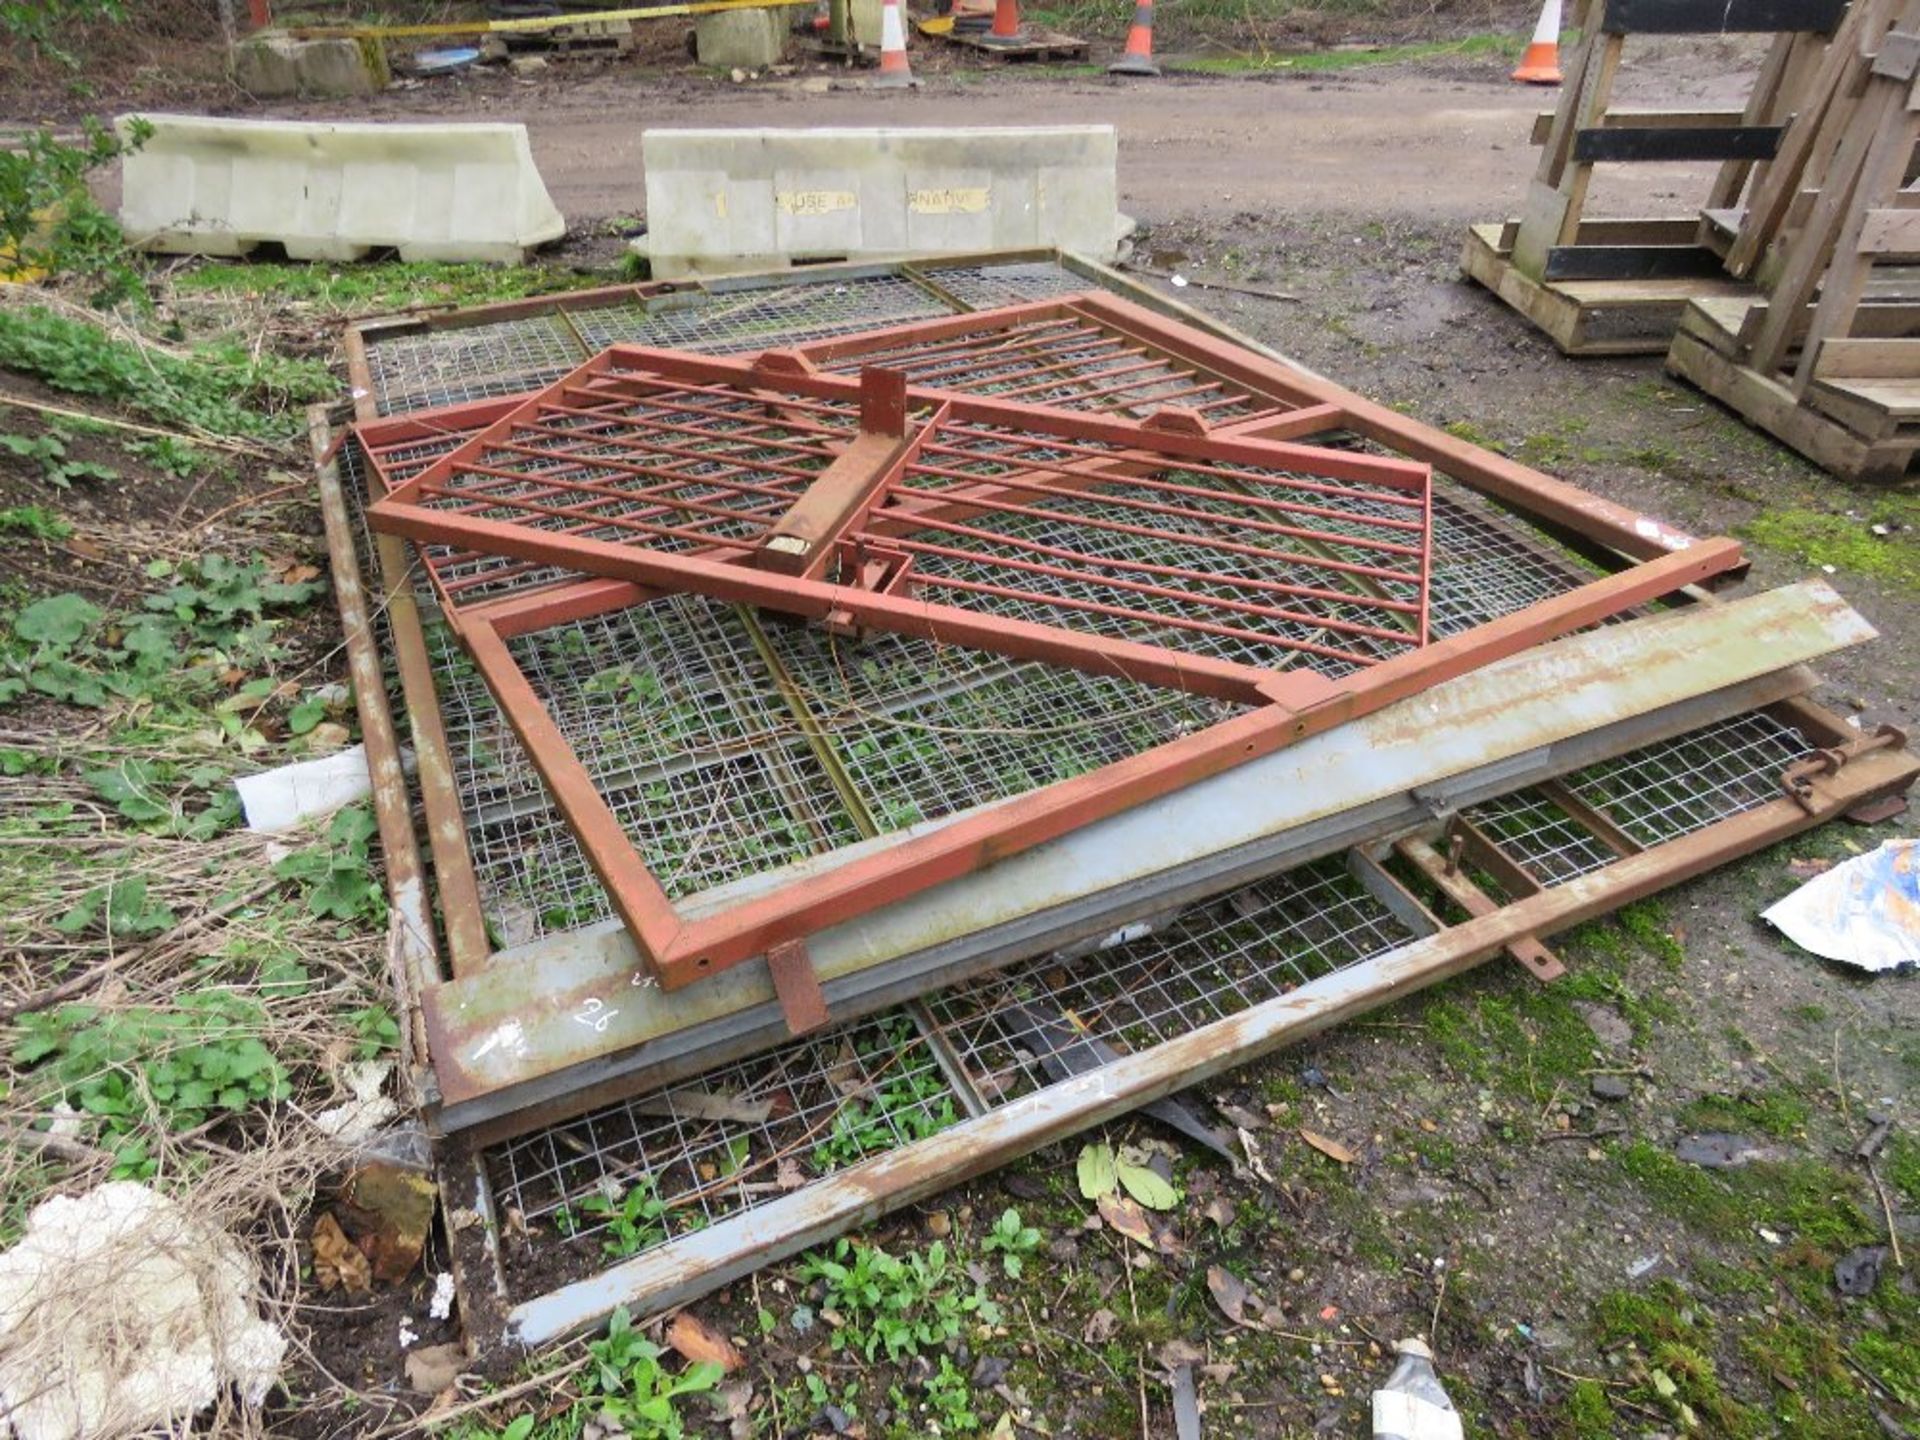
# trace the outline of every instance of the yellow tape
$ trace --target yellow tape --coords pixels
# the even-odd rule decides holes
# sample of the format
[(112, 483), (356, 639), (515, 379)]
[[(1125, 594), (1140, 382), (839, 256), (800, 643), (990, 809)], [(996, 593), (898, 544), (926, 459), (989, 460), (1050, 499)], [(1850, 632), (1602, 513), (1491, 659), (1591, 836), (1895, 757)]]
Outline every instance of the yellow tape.
[(347, 38), (402, 39), (484, 34), (532, 33), (594, 23), (714, 13), (722, 11), (773, 8), (813, 4), (818, 0), (702, 0), (692, 3), (520, 19), (391, 26), (305, 26), (289, 28), (285, 33), (297, 39)]

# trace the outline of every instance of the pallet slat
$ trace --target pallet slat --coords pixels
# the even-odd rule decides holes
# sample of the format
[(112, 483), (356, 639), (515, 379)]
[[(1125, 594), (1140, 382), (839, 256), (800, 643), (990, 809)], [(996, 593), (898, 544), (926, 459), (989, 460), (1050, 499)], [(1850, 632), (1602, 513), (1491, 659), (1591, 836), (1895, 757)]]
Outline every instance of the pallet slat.
[(1738, 125), (1722, 127), (1607, 127), (1582, 129), (1576, 133), (1573, 157), (1579, 163), (1713, 161), (1762, 161), (1771, 159), (1776, 152), (1785, 127)]
[(1697, 245), (1577, 245), (1556, 247), (1549, 252), (1544, 277), (1547, 281), (1572, 280), (1600, 280), (1714, 278), (1722, 274), (1719, 256), (1713, 250)]

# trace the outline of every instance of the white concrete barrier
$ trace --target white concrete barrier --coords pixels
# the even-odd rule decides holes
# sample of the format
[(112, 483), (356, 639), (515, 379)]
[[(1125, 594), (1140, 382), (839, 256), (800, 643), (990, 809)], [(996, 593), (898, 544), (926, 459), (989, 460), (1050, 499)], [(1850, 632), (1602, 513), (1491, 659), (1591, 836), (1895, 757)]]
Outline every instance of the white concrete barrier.
[(791, 263), (964, 253), (1000, 249), (1059, 248), (1110, 260), (1133, 223), (1117, 213), (1116, 134), (1111, 125), (951, 129), (849, 128), (730, 130), (648, 130), (643, 137), (648, 233), (633, 247), (649, 256), (656, 278), (759, 269)]
[[(148, 114), (152, 135), (123, 161), (121, 224), (133, 244), (174, 254), (244, 255), (266, 241), (281, 244), (294, 260), (351, 260), (391, 247), (407, 260), (517, 262), (529, 248), (559, 238), (566, 228), (533, 163), (525, 127), (518, 124), (401, 124), (263, 121)], [(123, 136), (135, 117), (121, 117)]]

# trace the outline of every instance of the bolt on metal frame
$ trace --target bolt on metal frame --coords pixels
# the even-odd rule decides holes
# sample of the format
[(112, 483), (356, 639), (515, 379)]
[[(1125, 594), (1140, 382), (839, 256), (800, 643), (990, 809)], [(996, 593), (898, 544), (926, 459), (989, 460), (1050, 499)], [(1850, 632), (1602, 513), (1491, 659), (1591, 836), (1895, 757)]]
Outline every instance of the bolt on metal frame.
[[(1721, 573), (1741, 559), (1733, 542), (1695, 544), (1463, 636), (1427, 644), (1429, 470), (1394, 459), (1214, 434), (1194, 410), (1162, 409), (1140, 422), (913, 387), (887, 370), (852, 379), (814, 374), (804, 357), (710, 358), (616, 346), (551, 387), (492, 417), (454, 449), (390, 486), (368, 515), (377, 530), (643, 585), (652, 593), (692, 592), (857, 629), (880, 629), (1204, 693), (1254, 708), (1141, 758), (1059, 784), (698, 921), (681, 918), (512, 661), (503, 638), (581, 616), (580, 587), (503, 599), (461, 612), (461, 637), (571, 822), (652, 971), (669, 990), (764, 953), (788, 985), (796, 1025), (825, 1019), (803, 956), (787, 949), (809, 933), (1179, 787), (1488, 661)], [(359, 436), (377, 462), (427, 423), (416, 417), (397, 428), (363, 425)], [(1231, 642), (1235, 658), (1193, 651), (1194, 637)], [(1120, 634), (1067, 628), (1090, 614)], [(455, 411), (430, 422), (472, 431), (470, 418)], [(1333, 661), (1332, 675), (1291, 661)]]

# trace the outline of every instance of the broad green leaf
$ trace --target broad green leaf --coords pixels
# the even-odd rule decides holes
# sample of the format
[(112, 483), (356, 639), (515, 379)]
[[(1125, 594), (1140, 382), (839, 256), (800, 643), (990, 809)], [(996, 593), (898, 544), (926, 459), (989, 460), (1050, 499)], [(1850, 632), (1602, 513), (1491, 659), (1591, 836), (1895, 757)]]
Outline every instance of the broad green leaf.
[(1118, 1160), (1116, 1167), (1118, 1181), (1136, 1201), (1148, 1209), (1163, 1211), (1172, 1209), (1178, 1202), (1178, 1193), (1173, 1186), (1148, 1167)]
[(1081, 1149), (1077, 1164), (1077, 1178), (1080, 1191), (1084, 1198), (1094, 1200), (1112, 1191), (1118, 1182), (1115, 1157), (1109, 1144), (1088, 1144)]
[(14, 634), (23, 641), (65, 648), (77, 642), (89, 629), (103, 618), (103, 612), (80, 595), (69, 592), (40, 599), (20, 611), (14, 622)]

